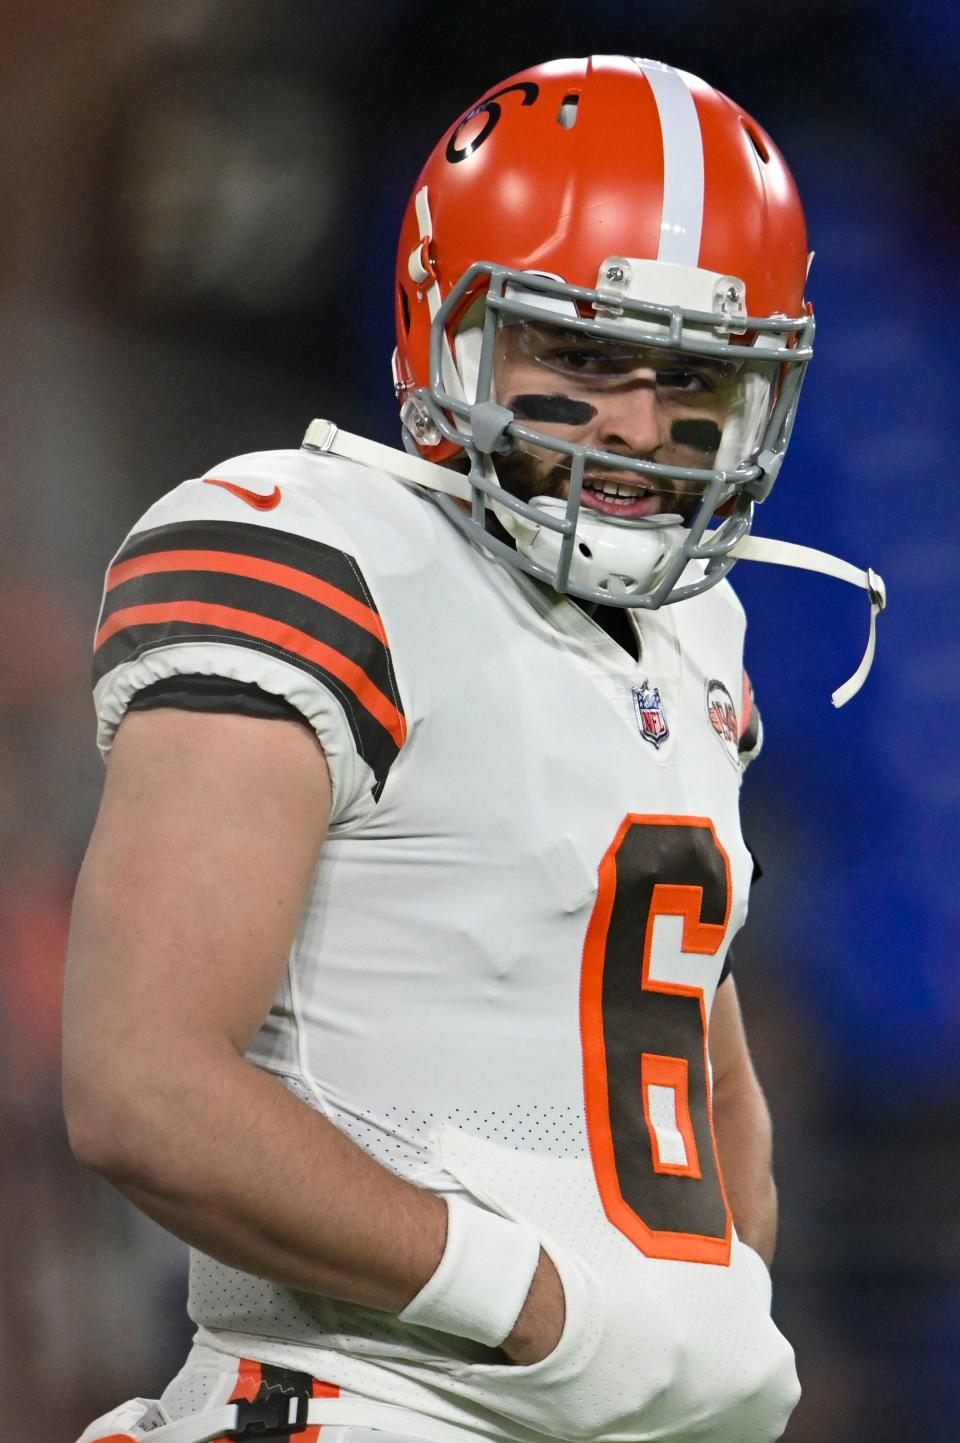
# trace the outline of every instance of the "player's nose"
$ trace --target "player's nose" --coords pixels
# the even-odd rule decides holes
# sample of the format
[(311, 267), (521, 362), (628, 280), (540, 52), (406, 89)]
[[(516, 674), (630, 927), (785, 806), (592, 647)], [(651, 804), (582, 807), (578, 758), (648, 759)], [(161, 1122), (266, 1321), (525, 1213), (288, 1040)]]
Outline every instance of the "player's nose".
[(662, 441), (660, 409), (654, 385), (643, 381), (605, 395), (598, 409), (597, 423), (598, 439), (603, 449), (644, 457), (655, 451)]

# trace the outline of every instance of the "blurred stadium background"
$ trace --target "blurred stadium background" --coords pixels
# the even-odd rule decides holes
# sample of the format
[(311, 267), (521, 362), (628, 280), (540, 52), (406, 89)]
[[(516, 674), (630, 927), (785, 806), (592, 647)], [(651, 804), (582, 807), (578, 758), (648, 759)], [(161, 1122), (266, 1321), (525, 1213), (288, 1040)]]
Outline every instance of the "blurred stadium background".
[(0, 949), (0, 1399), (0, 1434), (19, 1443), (69, 1443), (92, 1416), (128, 1395), (156, 1393), (186, 1350), (183, 1249), (70, 1161), (59, 1108), (58, 1005), (69, 896), (100, 791), (86, 668), (103, 569), (129, 524), (158, 493), (235, 452), (296, 444), (317, 413), (389, 443), (398, 438), (389, 377), (394, 236), (418, 166), (445, 126), (486, 87), (527, 64), (561, 55), (616, 51), (664, 58), (703, 75), (746, 105), (774, 135), (798, 175), (817, 253), (810, 286), (821, 327), (790, 462), (756, 530), (827, 548), (885, 573), (891, 597), (874, 672), (862, 696), (835, 714), (827, 695), (854, 667), (866, 634), (866, 601), (829, 580), (743, 564), (735, 577), (751, 615), (748, 661), (767, 726), (767, 749), (746, 785), (746, 831), (765, 868), (737, 969), (756, 1054), (776, 1115), (783, 1219), (775, 1307), (798, 1352), (806, 1395), (786, 1435), (790, 1443), (951, 1443), (960, 1439), (960, 992), (958, 988), (960, 761), (953, 728), (960, 696), (960, 629), (955, 586), (960, 494), (953, 471), (960, 368), (954, 335), (960, 198), (960, 10), (953, 0), (670, 0), (570, 0), (468, 8), (416, 0), (5, 0), (0, 11), (0, 366)]

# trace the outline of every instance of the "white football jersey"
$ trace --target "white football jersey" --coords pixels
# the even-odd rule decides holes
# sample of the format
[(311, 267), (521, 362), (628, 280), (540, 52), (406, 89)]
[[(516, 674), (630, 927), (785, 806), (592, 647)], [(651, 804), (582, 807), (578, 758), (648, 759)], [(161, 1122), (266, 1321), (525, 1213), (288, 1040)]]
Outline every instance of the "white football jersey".
[(727, 950), (746, 913), (752, 861), (740, 835), (738, 733), (744, 730), (743, 611), (726, 582), (681, 604), (631, 615), (641, 646), (637, 661), (580, 609), (470, 544), (428, 498), (380, 471), (306, 450), (245, 455), (179, 487), (152, 507), (128, 538), (109, 571), (96, 653), (100, 745), (106, 751), (132, 695), (176, 676), (228, 678), (285, 698), (317, 730), (333, 780), (333, 821), (279, 996), (248, 1055), (400, 1175), (534, 1225), (558, 1264), (568, 1298), (567, 1325), (555, 1354), (530, 1368), (506, 1366), (482, 1346), (400, 1323), (395, 1317), (280, 1287), (193, 1253), (189, 1308), (204, 1341), (233, 1354), (307, 1372), (370, 1400), (371, 1415), (429, 1420), (434, 1437), (470, 1430), (523, 1443), (545, 1438), (766, 1443), (780, 1437), (798, 1394), (792, 1351), (769, 1317), (769, 1280), (759, 1257), (737, 1239), (720, 1176), (711, 1122), (707, 1021)]

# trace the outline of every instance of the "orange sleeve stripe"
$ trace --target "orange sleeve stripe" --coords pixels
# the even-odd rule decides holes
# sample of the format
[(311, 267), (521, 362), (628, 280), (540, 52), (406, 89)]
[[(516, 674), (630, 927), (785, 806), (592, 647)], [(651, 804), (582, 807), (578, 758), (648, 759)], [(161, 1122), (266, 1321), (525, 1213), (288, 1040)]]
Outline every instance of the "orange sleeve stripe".
[(334, 675), (348, 687), (360, 703), (390, 734), (399, 749), (407, 735), (405, 717), (361, 668), (337, 651), (296, 628), (282, 624), (251, 612), (215, 604), (179, 601), (167, 603), (147, 604), (118, 610), (107, 619), (96, 636), (95, 650), (99, 648), (119, 631), (136, 626), (162, 624), (166, 622), (184, 622), (234, 631), (271, 644), (300, 656)]
[(743, 681), (739, 737), (742, 739), (746, 732), (751, 719), (753, 707), (753, 695), (752, 686), (748, 674), (744, 670)]
[(378, 613), (338, 588), (294, 567), (244, 554), (213, 550), (173, 550), (153, 553), (118, 563), (108, 573), (107, 592), (129, 580), (147, 575), (179, 571), (204, 571), (231, 574), (270, 583), (299, 593), (334, 610), (362, 627), (386, 644), (385, 633)]

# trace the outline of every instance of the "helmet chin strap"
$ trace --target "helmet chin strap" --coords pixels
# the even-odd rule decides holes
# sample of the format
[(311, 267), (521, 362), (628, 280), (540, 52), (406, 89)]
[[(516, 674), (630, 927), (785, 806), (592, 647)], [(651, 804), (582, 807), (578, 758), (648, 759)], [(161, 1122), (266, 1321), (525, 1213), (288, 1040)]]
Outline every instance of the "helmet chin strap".
[(748, 535), (734, 545), (730, 554), (740, 559), (754, 560), (819, 572), (867, 590), (871, 605), (868, 639), (864, 654), (855, 673), (831, 694), (832, 704), (838, 708), (847, 703), (862, 687), (871, 669), (875, 653), (877, 616), (886, 608), (886, 590), (883, 578), (871, 569), (862, 570), (825, 552), (798, 544)]
[[(823, 551), (793, 543), (748, 536), (737, 542), (728, 554), (737, 558), (790, 566), (831, 576), (867, 591), (871, 605), (869, 633), (866, 650), (855, 673), (831, 694), (834, 707), (841, 707), (860, 690), (872, 666), (875, 652), (877, 616), (887, 606), (884, 580), (871, 569), (862, 570)], [(334, 422), (318, 418), (309, 424), (302, 445), (311, 450), (335, 455), (388, 472), (404, 480), (470, 503), (473, 499), (473, 490), (465, 476), (419, 457), (341, 430)], [(665, 563), (664, 549), (673, 552), (675, 517), (659, 517), (657, 525), (630, 530), (638, 539), (637, 570), (642, 549), (655, 579), (657, 569)], [(519, 539), (520, 530), (536, 530), (488, 498), (487, 504), (499, 515), (504, 511), (510, 518), (509, 530)], [(609, 523), (595, 523), (589, 518), (591, 540), (602, 536), (602, 526), (612, 529)], [(541, 536), (554, 535), (545, 528), (538, 529)], [(543, 507), (548, 498), (538, 498), (536, 505)], [(623, 562), (617, 562), (617, 573), (623, 573)], [(537, 537), (526, 543), (535, 547)], [(571, 580), (578, 579), (572, 569)]]
[[(660, 514), (635, 521), (628, 527), (607, 520), (604, 515), (581, 510), (576, 529), (578, 543), (571, 558), (568, 580), (575, 586), (622, 595), (632, 592), (648, 592), (662, 579), (670, 562), (682, 547), (687, 534), (679, 514)], [(561, 563), (561, 535), (547, 526), (539, 526), (491, 499), (490, 507), (506, 531), (513, 536), (518, 549), (533, 561), (557, 574)], [(561, 521), (566, 515), (567, 503), (556, 497), (536, 496), (529, 501), (531, 508)]]

